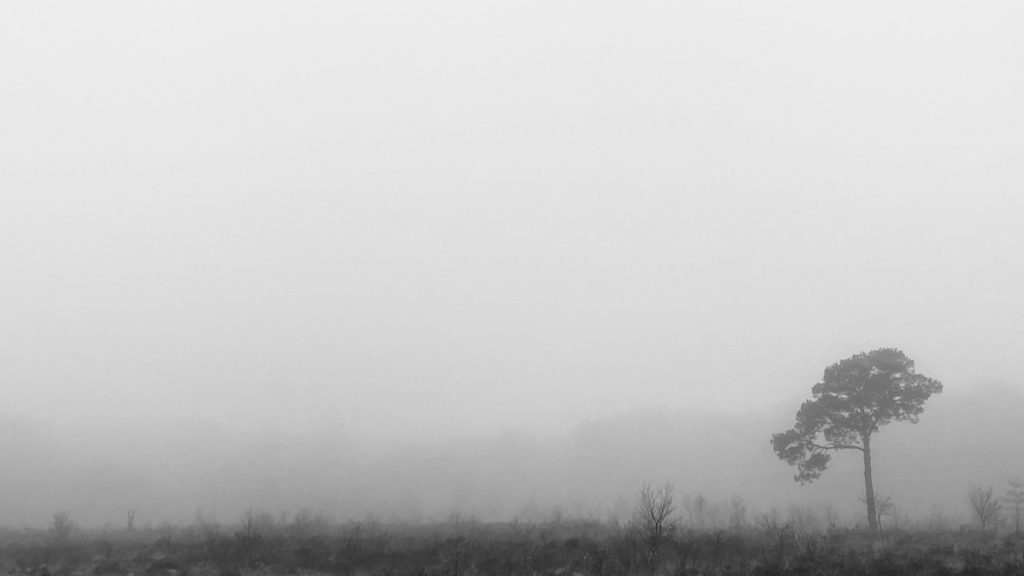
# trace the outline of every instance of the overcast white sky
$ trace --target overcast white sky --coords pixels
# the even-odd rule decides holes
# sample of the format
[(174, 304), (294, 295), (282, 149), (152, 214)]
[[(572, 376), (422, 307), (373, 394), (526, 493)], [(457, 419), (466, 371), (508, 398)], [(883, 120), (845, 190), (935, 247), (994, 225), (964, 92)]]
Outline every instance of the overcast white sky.
[(899, 346), (951, 390), (991, 377), (1021, 383), (1024, 334), (1024, 7), (1014, 2), (287, 2), (23, 2), (0, 5), (0, 412), (72, 424), (194, 418), (240, 427), (291, 430), (336, 428), (356, 438), (415, 439), (525, 427), (554, 431), (584, 419), (652, 406), (753, 410), (801, 398), (830, 362), (878, 346)]

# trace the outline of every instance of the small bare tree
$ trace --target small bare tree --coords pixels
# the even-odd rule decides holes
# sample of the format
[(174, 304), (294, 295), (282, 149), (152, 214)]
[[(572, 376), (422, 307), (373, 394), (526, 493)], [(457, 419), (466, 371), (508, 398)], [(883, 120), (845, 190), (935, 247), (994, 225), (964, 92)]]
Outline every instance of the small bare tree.
[(73, 520), (70, 512), (65, 509), (54, 514), (51, 524), (50, 531), (54, 539), (59, 545), (67, 542), (75, 528), (75, 523)]
[(830, 535), (834, 535), (838, 532), (839, 526), (839, 515), (834, 504), (828, 503), (825, 507), (824, 511), (827, 533)]
[(1024, 523), (1024, 478), (1018, 476), (1009, 480), (1010, 488), (1006, 493), (1004, 499), (1008, 506), (1008, 511), (1014, 527), (1014, 533), (1019, 539), (1022, 535), (1022, 523)]
[(648, 549), (650, 562), (654, 560), (657, 556), (659, 546), (669, 531), (673, 528), (671, 518), (674, 511), (674, 489), (672, 485), (667, 483), (659, 489), (653, 489), (649, 483), (644, 483), (639, 494), (639, 499), (634, 517), (637, 526), (641, 532)]
[(893, 503), (891, 495), (876, 494), (876, 521), (879, 532), (882, 532), (884, 526), (883, 521), (884, 517), (895, 516), (896, 514), (896, 508), (894, 503)]
[[(879, 492), (874, 495), (875, 503), (873, 507), (875, 513), (872, 530), (882, 536), (883, 521), (885, 517), (894, 515), (895, 511), (895, 506), (890, 495), (885, 495)], [(866, 502), (866, 496), (858, 497), (861, 502)]]
[(705, 514), (708, 504), (707, 498), (703, 494), (699, 494), (689, 502), (689, 512), (691, 525), (701, 530), (704, 530), (705, 520)]
[(982, 529), (994, 527), (1002, 508), (1001, 504), (995, 496), (993, 488), (989, 487), (984, 489), (979, 486), (972, 486), (969, 493), (968, 499), (972, 509)]
[(264, 541), (265, 535), (264, 531), (267, 521), (267, 515), (254, 512), (252, 508), (248, 508), (243, 516), (240, 528), (235, 534), (234, 537), (243, 561), (247, 565), (251, 564), (256, 558), (257, 553)]
[(747, 508), (742, 499), (738, 496), (734, 496), (729, 503), (730, 508), (729, 513), (729, 526), (731, 530), (737, 531), (741, 531), (746, 527), (747, 521)]

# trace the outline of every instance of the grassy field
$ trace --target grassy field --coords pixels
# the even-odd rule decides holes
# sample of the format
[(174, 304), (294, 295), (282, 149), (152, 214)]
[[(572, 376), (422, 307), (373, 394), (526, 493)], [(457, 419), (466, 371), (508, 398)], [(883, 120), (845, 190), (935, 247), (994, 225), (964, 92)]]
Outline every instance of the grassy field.
[(788, 524), (762, 525), (722, 530), (672, 529), (655, 538), (636, 525), (625, 526), (589, 521), (567, 521), (528, 523), (484, 523), (456, 518), (444, 523), (408, 525), (373, 522), (335, 524), (303, 514), (288, 523), (265, 516), (248, 515), (243, 521), (230, 526), (199, 522), (186, 526), (167, 525), (133, 529), (5, 530), (0, 533), (0, 572), (38, 576), (130, 575), (135, 576), (234, 576), (254, 574), (329, 574), (341, 576), (574, 576), (738, 574), (960, 574), (967, 575), (1024, 574), (1024, 541), (1010, 534), (970, 529), (889, 531), (880, 538), (860, 530), (801, 531)]

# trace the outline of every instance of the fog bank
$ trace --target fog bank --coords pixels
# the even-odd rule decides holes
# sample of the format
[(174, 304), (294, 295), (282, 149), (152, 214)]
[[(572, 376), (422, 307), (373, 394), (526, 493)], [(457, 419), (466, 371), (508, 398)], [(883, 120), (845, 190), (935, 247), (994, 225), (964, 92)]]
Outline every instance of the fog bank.
[[(671, 482), (679, 495), (683, 516), (687, 500), (703, 494), (713, 505), (739, 496), (747, 504), (751, 518), (774, 507), (834, 505), (846, 522), (857, 521), (862, 513), (858, 495), (863, 492), (859, 454), (838, 454), (819, 482), (802, 487), (791, 480), (794, 471), (776, 458), (769, 446), (770, 434), (790, 426), (797, 405), (743, 415), (652, 409), (578, 423), (567, 434), (544, 438), (524, 429), (446, 442), (362, 444), (331, 434), (245, 433), (195, 421), (148, 428), (108, 426), (57, 429), (36, 420), (0, 418), (0, 456), (9, 471), (0, 478), (0, 517), (6, 525), (45, 525), (55, 510), (67, 509), (82, 525), (122, 524), (128, 509), (136, 509), (137, 523), (190, 522), (198, 517), (231, 524), (247, 509), (287, 515), (305, 509), (339, 520), (431, 521), (457, 513), (486, 520), (543, 519), (556, 514), (605, 520), (629, 516), (640, 484)], [(1007, 477), (1024, 472), (1020, 457), (1024, 452), (1024, 396), (1018, 387), (990, 384), (965, 392), (952, 387), (929, 402), (919, 424), (896, 423), (882, 429), (874, 441), (876, 491), (892, 497), (899, 510), (921, 519), (936, 511), (966, 519), (966, 494), (970, 484), (993, 485), (1002, 493)], [(706, 523), (724, 522), (726, 517), (709, 513)]]

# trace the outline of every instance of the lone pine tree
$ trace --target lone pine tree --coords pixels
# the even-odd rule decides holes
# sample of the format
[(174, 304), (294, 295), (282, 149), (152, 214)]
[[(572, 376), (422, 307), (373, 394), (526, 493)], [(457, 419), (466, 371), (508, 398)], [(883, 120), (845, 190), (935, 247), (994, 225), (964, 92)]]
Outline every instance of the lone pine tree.
[(796, 482), (807, 483), (817, 479), (826, 468), (834, 450), (857, 450), (863, 454), (866, 507), (869, 526), (875, 532), (878, 528), (871, 462), (871, 439), (881, 426), (894, 421), (917, 422), (926, 400), (942, 391), (942, 384), (938, 381), (916, 373), (913, 361), (897, 349), (880, 349), (843, 359), (825, 369), (822, 381), (812, 387), (812, 399), (804, 402), (796, 414), (796, 422), (793, 428), (773, 435), (771, 444), (779, 458), (797, 467)]

